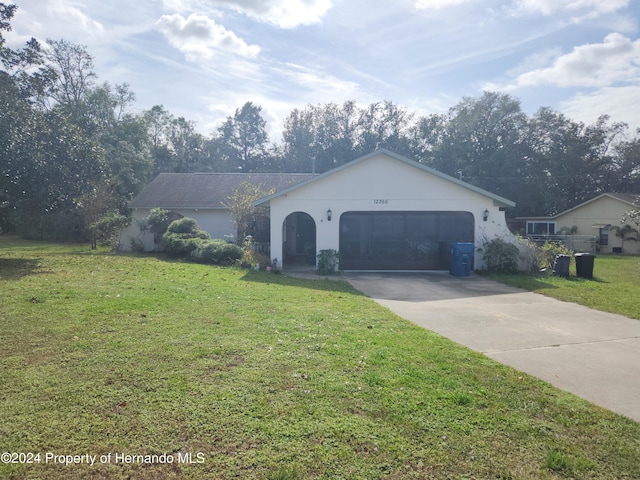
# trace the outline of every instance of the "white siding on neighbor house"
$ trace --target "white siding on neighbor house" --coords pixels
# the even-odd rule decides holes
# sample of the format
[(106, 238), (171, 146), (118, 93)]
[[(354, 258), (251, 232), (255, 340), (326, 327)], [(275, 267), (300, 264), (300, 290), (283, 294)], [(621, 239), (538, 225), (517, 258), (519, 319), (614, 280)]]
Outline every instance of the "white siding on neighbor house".
[[(435, 175), (385, 154), (381, 153), (353, 165), (335, 172), (270, 200), (271, 234), (271, 257), (283, 261), (283, 223), (289, 214), (296, 212), (305, 212), (315, 220), (317, 233), (315, 250), (332, 249), (339, 250), (339, 234), (340, 216), (346, 212), (455, 211), (472, 213), (475, 220), (475, 242), (478, 247), (485, 238), (491, 239), (500, 236), (509, 239), (514, 237), (506, 226), (505, 215), (489, 196)], [(475, 268), (483, 267), (482, 253), (476, 253)], [(485, 209), (489, 212), (487, 221), (482, 220)], [(328, 221), (326, 212), (332, 210), (332, 220)]]
[[(235, 222), (232, 216), (227, 210), (221, 209), (171, 209), (171, 211), (186, 217), (194, 218), (201, 229), (206, 231), (210, 234), (212, 238), (218, 238), (228, 240), (230, 235), (235, 239), (236, 232)], [(133, 241), (142, 243), (145, 251), (154, 251), (153, 235), (149, 233), (143, 235), (138, 226), (140, 221), (144, 220), (149, 215), (150, 209), (144, 208), (138, 208), (133, 210), (132, 215), (132, 221), (131, 225), (120, 233), (120, 241), (121, 249), (125, 251), (131, 250)]]

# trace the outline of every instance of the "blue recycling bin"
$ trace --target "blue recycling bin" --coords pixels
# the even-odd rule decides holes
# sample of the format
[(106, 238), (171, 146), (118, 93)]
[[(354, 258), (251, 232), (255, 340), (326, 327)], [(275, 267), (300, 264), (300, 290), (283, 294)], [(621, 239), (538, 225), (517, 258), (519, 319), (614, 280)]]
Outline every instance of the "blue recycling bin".
[(468, 242), (454, 242), (450, 244), (451, 251), (450, 268), (450, 274), (454, 276), (470, 276), (471, 271), (475, 247), (474, 243)]

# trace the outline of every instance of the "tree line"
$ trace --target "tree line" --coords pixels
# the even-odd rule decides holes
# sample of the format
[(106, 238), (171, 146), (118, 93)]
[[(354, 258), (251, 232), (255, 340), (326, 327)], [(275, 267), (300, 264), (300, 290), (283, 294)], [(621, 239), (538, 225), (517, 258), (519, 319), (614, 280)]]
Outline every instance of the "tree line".
[(310, 172), (313, 167), (318, 174), (383, 147), (518, 203), (508, 216), (547, 215), (562, 211), (605, 191), (640, 193), (640, 134), (604, 115), (588, 126), (544, 106), (531, 116), (522, 112), (519, 99), (504, 93), (486, 92), (478, 97), (466, 97), (444, 114), (418, 115), (387, 100), (360, 107), (355, 101), (311, 105), (291, 111), (283, 124), (280, 142), (271, 143), (260, 106), (248, 101), (208, 136), (197, 132), (195, 122), (173, 115), (160, 104), (140, 113), (133, 113), (136, 97), (128, 84), (99, 83), (92, 57), (84, 46), (48, 38), (46, 48), (33, 38), (20, 49), (7, 48), (2, 33), (11, 30), (10, 21), (18, 7), (0, 3), (0, 232), (15, 231), (30, 237), (63, 240), (85, 240), (110, 222), (120, 222), (128, 215), (127, 202), (160, 172)]

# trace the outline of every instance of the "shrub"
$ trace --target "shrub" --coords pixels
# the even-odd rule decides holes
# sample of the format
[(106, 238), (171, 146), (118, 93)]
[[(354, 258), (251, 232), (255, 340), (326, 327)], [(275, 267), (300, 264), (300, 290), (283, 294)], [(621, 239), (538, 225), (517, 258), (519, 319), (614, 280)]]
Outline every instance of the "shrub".
[(172, 221), (167, 228), (167, 233), (188, 234), (193, 234), (201, 230), (199, 228), (195, 219), (189, 217), (185, 217), (180, 219)]
[(241, 248), (242, 252), (241, 263), (245, 265), (255, 266), (256, 264), (262, 267), (269, 266), (270, 260), (269, 255), (264, 253), (258, 252), (255, 247), (252, 236), (246, 236)]
[(569, 250), (563, 243), (553, 242), (547, 242), (540, 245), (528, 239), (518, 237), (517, 242), (517, 246), (519, 250), (519, 270), (528, 273), (538, 273), (542, 271), (552, 271), (557, 255), (568, 255), (572, 257), (573, 251)]
[(227, 243), (223, 240), (217, 239), (213, 239), (211, 240), (203, 240), (198, 244), (197, 248), (192, 251), (190, 255), (192, 260), (202, 263), (218, 263), (214, 261), (216, 251), (222, 244)]
[(518, 266), (519, 250), (517, 246), (508, 242), (501, 238), (496, 238), (484, 244), (484, 257), (487, 270), (493, 272), (510, 273), (514, 273), (518, 271)]
[(318, 259), (317, 266), (317, 273), (321, 275), (329, 275), (335, 273), (337, 268), (339, 264), (339, 254), (336, 250), (330, 249), (323, 249), (318, 253), (317, 258)]
[(235, 244), (229, 243), (225, 243), (220, 245), (216, 251), (217, 264), (231, 264), (238, 260), (242, 258), (243, 254), (242, 248)]
[(163, 234), (167, 232), (168, 227), (172, 222), (181, 218), (181, 215), (175, 212), (171, 212), (160, 208), (155, 208), (150, 210), (148, 217), (144, 221), (144, 226), (141, 225), (141, 231), (145, 231), (147, 228), (153, 235), (156, 251), (161, 244)]
[(210, 240), (210, 236), (208, 232), (199, 229), (195, 220), (186, 216), (185, 218), (173, 221), (169, 226), (166, 233), (162, 237), (162, 244), (169, 254), (178, 257), (189, 257), (191, 253), (201, 246), (204, 241)]
[(536, 247), (536, 252), (535, 263), (538, 270), (552, 270), (557, 256), (560, 255), (568, 255), (573, 259), (573, 251), (569, 250), (565, 245), (561, 243), (548, 242)]
[(231, 264), (242, 257), (242, 250), (239, 246), (232, 244), (220, 239), (215, 239), (211, 240), (203, 240), (195, 250), (191, 252), (191, 258), (195, 261), (202, 263), (213, 264)]
[(164, 248), (170, 255), (178, 257), (188, 257), (193, 251), (197, 249), (204, 240), (204, 239), (196, 237), (187, 237), (183, 234), (165, 233), (162, 238), (162, 244)]
[(97, 242), (110, 247), (115, 251), (119, 248), (119, 232), (131, 223), (131, 218), (122, 215), (116, 212), (109, 212), (101, 217), (100, 219), (89, 226), (89, 230), (92, 238), (92, 248), (95, 248)]

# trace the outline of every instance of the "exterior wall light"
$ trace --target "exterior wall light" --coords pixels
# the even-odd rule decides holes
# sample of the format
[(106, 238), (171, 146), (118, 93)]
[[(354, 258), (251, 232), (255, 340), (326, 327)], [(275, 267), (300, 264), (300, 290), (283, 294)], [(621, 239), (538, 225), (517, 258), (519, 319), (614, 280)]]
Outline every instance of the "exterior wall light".
[(483, 221), (487, 221), (488, 219), (489, 213), (488, 209), (485, 209), (483, 213)]
[(328, 209), (326, 213), (327, 215), (327, 220), (330, 221), (331, 221), (332, 217), (332, 210), (330, 209)]

